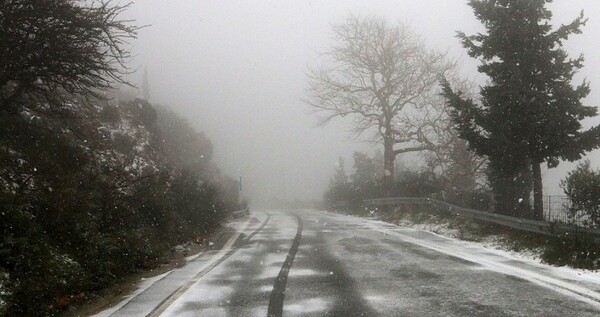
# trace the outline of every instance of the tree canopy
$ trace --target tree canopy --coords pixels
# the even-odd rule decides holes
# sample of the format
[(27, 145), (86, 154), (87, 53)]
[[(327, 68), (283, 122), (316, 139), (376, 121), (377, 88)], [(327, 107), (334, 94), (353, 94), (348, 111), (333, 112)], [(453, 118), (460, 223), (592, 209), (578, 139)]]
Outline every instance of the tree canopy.
[(534, 206), (537, 217), (541, 216), (541, 200), (542, 190), (540, 164), (546, 162), (550, 168), (556, 166), (561, 159), (573, 161), (581, 158), (582, 154), (600, 146), (600, 125), (587, 130), (582, 129), (581, 120), (597, 115), (597, 107), (583, 105), (582, 101), (590, 92), (589, 82), (584, 81), (577, 86), (571, 84), (576, 71), (583, 67), (583, 55), (571, 60), (562, 45), (571, 35), (581, 33), (581, 28), (586, 22), (582, 14), (570, 23), (554, 29), (550, 23), (552, 14), (546, 7), (548, 0), (525, 1), (511, 0), (494, 1), (488, 0), (472, 0), (468, 3), (485, 28), (485, 32), (469, 36), (459, 31), (458, 36), (470, 56), (480, 60), (478, 70), (488, 76), (490, 82), (481, 89), (479, 102), (462, 96), (461, 91), (454, 92), (448, 82), (444, 83), (444, 93), (452, 109), (452, 117), (460, 132), (460, 136), (469, 141), (470, 146), (478, 153), (488, 157), (492, 168), (499, 177), (512, 178), (521, 171), (530, 169), (533, 174)]
[(0, 6), (2, 10), (0, 17), (0, 44), (0, 111), (15, 113), (24, 108), (39, 108), (39, 103), (33, 101), (43, 101), (42, 105), (55, 97), (58, 92), (86, 95), (97, 93), (101, 90), (113, 87), (115, 83), (123, 83), (123, 76), (127, 71), (126, 62), (130, 56), (127, 45), (129, 40), (135, 37), (138, 27), (121, 18), (121, 13), (129, 6), (115, 4), (109, 0), (78, 1), (74, 0), (2, 0)]
[(324, 53), (324, 64), (319, 68), (310, 70), (307, 90), (309, 97), (307, 101), (320, 116), (320, 124), (325, 124), (335, 118), (349, 116), (353, 121), (353, 135), (358, 136), (366, 132), (375, 132), (372, 140), (384, 144), (384, 183), (390, 186), (393, 178), (395, 156), (402, 153), (434, 149), (435, 145), (431, 135), (439, 111), (435, 111), (435, 107), (444, 104), (438, 99), (439, 87), (438, 82), (441, 75), (445, 74), (452, 66), (446, 59), (445, 55), (427, 48), (418, 36), (413, 33), (408, 26), (402, 24), (390, 25), (384, 18), (349, 16), (346, 20), (333, 26), (334, 45)]
[(136, 26), (120, 17), (127, 6), (112, 1), (40, 0), (0, 0), (0, 316), (55, 316), (71, 302), (89, 299), (90, 293), (112, 286), (118, 280), (134, 272), (159, 266), (174, 245), (207, 238), (231, 210), (238, 207), (238, 188), (230, 185), (236, 182), (220, 174), (211, 160), (212, 144), (203, 134), (196, 132), (182, 117), (162, 109), (158, 110), (147, 101), (139, 99), (121, 100), (115, 96), (115, 86), (127, 85), (123, 76), (128, 72), (126, 63), (129, 57), (127, 41), (135, 36)]

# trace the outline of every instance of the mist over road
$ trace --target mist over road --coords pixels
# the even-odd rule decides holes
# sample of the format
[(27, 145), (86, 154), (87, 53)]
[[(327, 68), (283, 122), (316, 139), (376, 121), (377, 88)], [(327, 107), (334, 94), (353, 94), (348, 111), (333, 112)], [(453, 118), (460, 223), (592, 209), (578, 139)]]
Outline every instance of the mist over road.
[(162, 276), (126, 303), (98, 316), (371, 316), (598, 316), (600, 312), (600, 285), (571, 276), (557, 274), (553, 268), (517, 260), (466, 242), (453, 240), (422, 231), (406, 229), (376, 221), (311, 210), (255, 211), (248, 216), (230, 223), (238, 232), (222, 250), (206, 252), (193, 259), (185, 266)]

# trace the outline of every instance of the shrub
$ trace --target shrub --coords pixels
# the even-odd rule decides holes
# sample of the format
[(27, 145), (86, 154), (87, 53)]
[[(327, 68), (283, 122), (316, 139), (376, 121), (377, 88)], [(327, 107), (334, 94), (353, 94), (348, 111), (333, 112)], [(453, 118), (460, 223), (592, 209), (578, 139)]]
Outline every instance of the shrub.
[(597, 270), (600, 266), (600, 248), (596, 242), (583, 236), (571, 235), (564, 235), (550, 240), (545, 247), (541, 258), (546, 262), (556, 265), (569, 265), (576, 268), (581, 268)]
[(561, 185), (570, 202), (569, 213), (571, 218), (581, 220), (585, 224), (594, 227), (600, 226), (600, 170), (593, 170), (590, 165), (590, 161), (585, 161), (577, 166), (573, 171), (569, 172), (567, 176), (561, 183)]

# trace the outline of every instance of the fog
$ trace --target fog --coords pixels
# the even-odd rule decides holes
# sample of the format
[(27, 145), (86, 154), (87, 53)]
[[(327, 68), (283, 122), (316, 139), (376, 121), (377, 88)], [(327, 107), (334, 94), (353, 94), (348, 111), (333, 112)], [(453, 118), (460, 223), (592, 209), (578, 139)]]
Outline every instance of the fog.
[[(372, 153), (377, 146), (348, 138), (348, 122), (339, 120), (323, 128), (315, 128), (316, 118), (310, 114), (309, 106), (303, 102), (307, 66), (316, 64), (320, 52), (329, 47), (330, 25), (340, 21), (349, 14), (385, 16), (390, 22), (404, 21), (430, 46), (445, 51), (458, 60), (462, 74), (480, 83), (484, 80), (476, 71), (476, 63), (468, 57), (454, 35), (458, 29), (472, 34), (481, 28), (465, 1), (448, 0), (328, 1), (220, 1), (198, 0), (137, 0), (127, 13), (139, 25), (146, 25), (133, 44), (134, 66), (140, 70), (129, 79), (140, 84), (142, 69), (147, 69), (150, 82), (150, 102), (167, 105), (177, 112), (184, 114), (197, 129), (204, 132), (213, 142), (215, 160), (224, 173), (236, 178), (243, 177), (245, 194), (255, 204), (266, 203), (274, 197), (309, 199), (321, 199), (339, 156), (345, 158), (347, 168), (352, 166), (351, 154), (358, 150)], [(551, 7), (554, 14), (554, 25), (570, 22), (583, 8), (590, 19), (582, 34), (569, 39), (566, 46), (572, 58), (581, 53), (586, 56), (585, 66), (577, 77), (579, 81), (584, 77), (591, 81), (592, 93), (585, 101), (585, 105), (600, 105), (600, 42), (596, 39), (600, 28), (600, 7), (594, 1), (574, 0), (557, 0)], [(574, 165), (565, 163), (543, 174), (546, 194), (560, 194), (559, 181)], [(587, 155), (596, 167), (600, 167), (600, 152)]]

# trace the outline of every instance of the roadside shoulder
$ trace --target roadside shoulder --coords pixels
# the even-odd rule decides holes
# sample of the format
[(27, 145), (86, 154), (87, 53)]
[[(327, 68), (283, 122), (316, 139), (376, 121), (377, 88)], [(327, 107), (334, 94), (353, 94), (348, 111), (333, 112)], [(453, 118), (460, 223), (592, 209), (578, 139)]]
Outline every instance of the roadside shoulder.
[(68, 317), (83, 316), (91, 316), (107, 310), (111, 307), (117, 307), (122, 304), (126, 304), (128, 300), (134, 297), (160, 280), (176, 269), (184, 266), (206, 252), (220, 249), (236, 231), (232, 228), (226, 225), (222, 225), (212, 234), (200, 241), (190, 241), (184, 244), (178, 245), (172, 248), (169, 254), (166, 254), (161, 262), (157, 267), (134, 274), (120, 281), (111, 287), (98, 292), (86, 296), (88, 299), (70, 307), (60, 316)]

